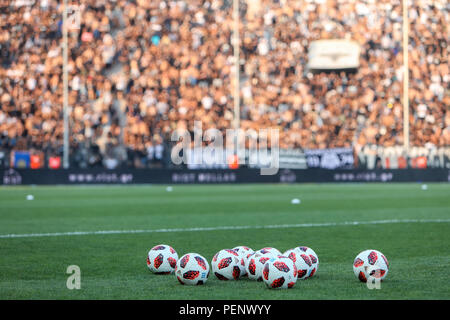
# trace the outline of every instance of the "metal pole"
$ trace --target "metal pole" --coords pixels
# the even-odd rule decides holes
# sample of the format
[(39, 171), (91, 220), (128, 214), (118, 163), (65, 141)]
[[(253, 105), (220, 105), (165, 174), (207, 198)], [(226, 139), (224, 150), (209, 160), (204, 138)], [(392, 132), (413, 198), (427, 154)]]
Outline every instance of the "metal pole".
[(403, 125), (404, 147), (407, 155), (408, 154), (410, 142), (409, 141), (409, 81), (408, 58), (409, 30), (408, 5), (408, 0), (403, 0), (403, 64), (404, 68), (403, 91)]
[(68, 9), (67, 0), (64, 0), (63, 20), (63, 24), (62, 28), (63, 32), (63, 127), (63, 166), (65, 169), (69, 168), (69, 125), (68, 102), (68, 67), (67, 69), (68, 61), (68, 32), (67, 19)]
[(235, 75), (234, 98), (234, 126), (235, 130), (239, 129), (240, 125), (240, 76), (239, 72), (240, 66), (240, 53), (239, 23), (239, 0), (233, 0), (233, 5), (234, 27), (234, 39), (233, 43), (234, 51), (234, 66), (235, 72), (234, 77)]

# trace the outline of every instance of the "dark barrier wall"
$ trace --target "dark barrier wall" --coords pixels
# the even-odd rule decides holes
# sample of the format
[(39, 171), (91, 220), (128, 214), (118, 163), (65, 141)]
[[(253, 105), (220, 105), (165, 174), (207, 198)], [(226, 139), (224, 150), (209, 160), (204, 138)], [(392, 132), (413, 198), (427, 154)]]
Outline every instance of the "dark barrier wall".
[(212, 183), (283, 183), (324, 182), (450, 182), (450, 169), (410, 169), (388, 170), (340, 170), (310, 169), (302, 170), (280, 169), (276, 175), (260, 175), (260, 169), (242, 169), (233, 170), (208, 170), (166, 169), (146, 169), (112, 170), (101, 169), (71, 170), (57, 170), (43, 169), (39, 170), (23, 169), (12, 169), (0, 170), (0, 185), (22, 185), (81, 184), (180, 184), (197, 183), (201, 184)]

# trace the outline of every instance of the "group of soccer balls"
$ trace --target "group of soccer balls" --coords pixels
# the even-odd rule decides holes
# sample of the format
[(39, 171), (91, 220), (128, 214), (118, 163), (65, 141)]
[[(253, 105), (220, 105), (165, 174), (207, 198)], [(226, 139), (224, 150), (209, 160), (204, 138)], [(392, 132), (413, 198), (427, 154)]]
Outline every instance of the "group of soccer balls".
[[(262, 281), (270, 288), (279, 289), (292, 288), (297, 280), (311, 278), (317, 272), (319, 264), (319, 258), (312, 248), (301, 246), (290, 249), (283, 253), (274, 248), (268, 247), (255, 251), (245, 246), (239, 246), (232, 249), (222, 249), (213, 256), (211, 263), (211, 270), (219, 280), (236, 280), (246, 277), (251, 280)], [(148, 252), (147, 261), (147, 266), (153, 273), (164, 274), (169, 274), (174, 272), (176, 277), (181, 284), (192, 285), (200, 285), (206, 282), (210, 273), (210, 265), (204, 257), (197, 253), (188, 253), (179, 258), (177, 252), (169, 245), (161, 244), (154, 247)], [(360, 281), (365, 282), (371, 277), (381, 280), (387, 276), (389, 266), (386, 257), (380, 252), (376, 250), (367, 250), (362, 252), (355, 258), (353, 266), (354, 273)]]

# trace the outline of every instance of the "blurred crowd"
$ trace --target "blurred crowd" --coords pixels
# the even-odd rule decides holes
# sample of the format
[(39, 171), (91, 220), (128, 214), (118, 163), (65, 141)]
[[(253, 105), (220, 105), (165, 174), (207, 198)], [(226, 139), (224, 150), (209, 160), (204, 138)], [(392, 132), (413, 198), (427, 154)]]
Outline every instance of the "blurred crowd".
[[(233, 100), (234, 76), (232, 0), (80, 0), (73, 3), (80, 20), (74, 19), (69, 32), (69, 85), (71, 166), (116, 168), (122, 166), (141, 168), (165, 165), (170, 154), (170, 136), (175, 130), (193, 129), (194, 120), (201, 121), (204, 130), (213, 127), (223, 131), (233, 127)], [(368, 145), (398, 146), (403, 144), (402, 82), (403, 78), (402, 35), (402, 8), (400, 0), (240, 0), (240, 61), (241, 129), (279, 128), (281, 147), (306, 149), (352, 147), (357, 151)], [(0, 0), (0, 151), (29, 150), (43, 152), (46, 158), (62, 155), (63, 132), (62, 29), (62, 5), (57, 0)], [(444, 0), (412, 1), (410, 9), (409, 57), (410, 141), (412, 146), (442, 147), (450, 145), (450, 111), (448, 48), (449, 4)], [(360, 67), (354, 72), (314, 73), (307, 70), (307, 49), (311, 40), (336, 39), (353, 39), (361, 45)]]

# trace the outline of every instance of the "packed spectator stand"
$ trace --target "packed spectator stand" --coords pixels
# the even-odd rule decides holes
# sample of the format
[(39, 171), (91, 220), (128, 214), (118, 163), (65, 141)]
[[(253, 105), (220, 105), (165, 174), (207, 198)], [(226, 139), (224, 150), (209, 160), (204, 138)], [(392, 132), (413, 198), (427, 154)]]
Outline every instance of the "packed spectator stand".
[[(232, 0), (183, 0), (177, 1), (149, 0), (81, 0), (74, 2), (81, 15), (80, 28), (69, 31), (70, 166), (75, 168), (162, 167), (170, 164), (171, 135), (174, 130), (193, 129), (193, 120), (201, 120), (205, 129), (214, 127), (224, 131), (233, 125), (233, 27)], [(392, 148), (403, 145), (402, 78), (402, 6), (400, 0), (246, 0), (240, 2), (241, 129), (276, 128), (280, 129), (280, 148), (287, 149), (353, 148), (356, 154), (379, 146)], [(62, 4), (55, 0), (0, 0), (0, 166), (10, 167), (10, 152), (27, 150), (37, 157), (43, 167), (48, 167), (50, 159), (62, 157), (63, 130), (62, 115)], [(449, 4), (444, 0), (430, 1), (411, 1), (409, 47), (410, 145), (428, 150), (450, 147), (450, 110), (448, 48)], [(311, 72), (306, 69), (308, 44), (317, 39), (352, 39), (361, 45), (360, 67), (354, 72)]]

